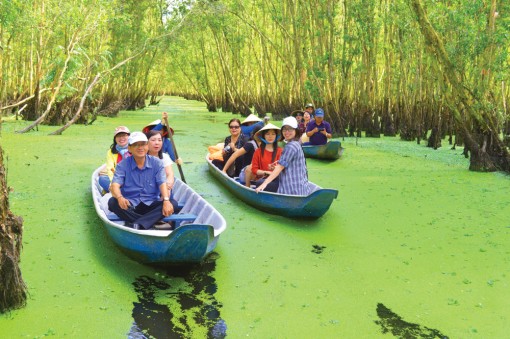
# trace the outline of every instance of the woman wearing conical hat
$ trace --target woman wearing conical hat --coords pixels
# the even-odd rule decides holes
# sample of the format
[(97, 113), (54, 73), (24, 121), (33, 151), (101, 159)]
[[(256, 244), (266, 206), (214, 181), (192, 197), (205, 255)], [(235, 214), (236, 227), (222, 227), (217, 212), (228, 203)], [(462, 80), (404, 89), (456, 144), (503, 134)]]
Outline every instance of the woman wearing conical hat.
[[(271, 174), (278, 162), (282, 153), (282, 148), (278, 147), (278, 141), (280, 137), (280, 128), (270, 123), (269, 123), (257, 132), (254, 137), (260, 141), (260, 146), (254, 153), (252, 160), (252, 175), (256, 177), (256, 186), (258, 186)], [(270, 185), (266, 185), (265, 191), (276, 192), (278, 188), (278, 181), (274, 180)]]
[(253, 131), (256, 126), (260, 126), (261, 129), (264, 125), (264, 122), (254, 114), (250, 114), (249, 116), (244, 119), (241, 123), (241, 131), (243, 134), (248, 136), (252, 134)]
[(297, 121), (294, 117), (288, 117), (283, 120), (281, 131), (286, 143), (280, 159), (272, 172), (256, 190), (258, 192), (263, 190), (275, 180), (279, 180), (279, 183), (277, 192), (281, 194), (306, 196), (311, 193), (311, 186), (309, 185), (305, 157), (299, 140), (301, 135)]

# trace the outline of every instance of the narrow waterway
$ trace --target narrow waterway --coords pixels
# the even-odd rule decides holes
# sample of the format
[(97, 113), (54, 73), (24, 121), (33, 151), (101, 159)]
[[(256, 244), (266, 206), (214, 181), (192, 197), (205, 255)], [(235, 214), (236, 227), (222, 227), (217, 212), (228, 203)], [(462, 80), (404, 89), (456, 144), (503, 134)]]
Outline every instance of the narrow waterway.
[[(73, 126), (61, 136), (47, 136), (56, 127), (44, 126), (27, 134), (14, 134), (27, 123), (8, 119), (2, 125), (0, 141), (7, 158), (11, 210), (24, 218), (24, 246), (22, 256), (22, 273), (31, 293), (26, 307), (0, 316), (0, 338), (39, 338), (47, 336), (81, 338), (192, 338), (252, 337), (257, 338), (374, 338), (397, 337), (503, 338), (510, 332), (510, 206), (509, 201), (510, 177), (499, 173), (482, 174), (467, 171), (468, 162), (461, 154), (461, 149), (451, 150), (446, 141), (438, 151), (394, 138), (342, 140), (345, 150), (341, 159), (331, 162), (308, 160), (309, 178), (320, 186), (339, 189), (339, 196), (325, 216), (316, 221), (294, 220), (263, 213), (235, 199), (208, 174), (204, 158), (208, 146), (222, 141), (228, 132), (226, 124), (233, 114), (207, 112), (203, 103), (168, 96), (158, 106), (135, 112), (123, 112), (116, 118), (100, 118), (91, 126)], [(168, 111), (187, 182), (222, 213), (229, 227), (221, 236), (216, 251), (200, 265), (181, 268), (155, 268), (139, 264), (126, 257), (109, 239), (94, 211), (89, 185), (92, 171), (102, 163), (116, 125), (127, 125), (133, 132), (159, 117), (162, 111)]]

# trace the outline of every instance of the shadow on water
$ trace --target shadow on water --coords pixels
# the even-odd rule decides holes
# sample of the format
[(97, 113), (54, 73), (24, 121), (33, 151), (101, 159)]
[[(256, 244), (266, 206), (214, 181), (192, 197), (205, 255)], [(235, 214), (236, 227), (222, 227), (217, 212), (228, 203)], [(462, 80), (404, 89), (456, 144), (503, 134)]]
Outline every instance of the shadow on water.
[(174, 267), (166, 269), (161, 276), (163, 280), (157, 280), (147, 276), (139, 276), (133, 284), (138, 297), (138, 302), (135, 302), (132, 314), (134, 322), (130, 332), (127, 338), (174, 338), (193, 337), (226, 338), (226, 324), (220, 317), (220, 309), (222, 305), (216, 300), (214, 295), (217, 290), (216, 281), (211, 275), (215, 268), (218, 255), (213, 252), (202, 264), (189, 267)]
[(382, 334), (390, 333), (396, 337), (401, 338), (438, 338), (447, 339), (448, 337), (437, 330), (407, 322), (384, 305), (381, 303), (377, 303), (377, 314), (380, 319), (375, 321), (375, 323), (381, 326)]
[[(201, 264), (189, 266), (151, 267), (150, 271), (155, 270), (155, 278), (145, 275), (141, 275), (132, 282), (138, 300), (133, 303), (132, 315), (134, 322), (128, 333), (128, 338), (172, 338), (197, 337), (217, 339), (226, 337), (226, 324), (220, 317), (220, 310), (222, 306), (214, 296), (217, 290), (216, 280), (212, 276), (216, 266), (217, 253), (212, 252)], [(105, 234), (105, 230), (99, 226), (101, 222), (92, 206), (84, 217), (86, 224), (93, 226), (88, 228), (89, 238), (94, 249), (93, 254), (98, 262), (107, 267), (110, 274), (127, 283), (131, 276), (125, 272), (140, 271), (139, 264), (125, 256)], [(90, 192), (84, 198), (88, 203), (92, 200)]]

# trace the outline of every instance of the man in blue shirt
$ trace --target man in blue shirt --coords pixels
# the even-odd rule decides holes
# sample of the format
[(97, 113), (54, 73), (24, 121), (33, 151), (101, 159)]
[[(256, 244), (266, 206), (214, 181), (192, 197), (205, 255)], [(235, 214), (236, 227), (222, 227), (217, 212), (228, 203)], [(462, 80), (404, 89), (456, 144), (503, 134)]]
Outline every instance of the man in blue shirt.
[[(162, 160), (158, 158), (147, 155), (148, 151), (148, 138), (141, 132), (132, 132), (128, 140), (128, 147), (132, 156), (123, 160), (117, 165), (111, 186), (112, 197), (108, 202), (109, 210), (115, 213), (121, 219), (127, 222), (126, 225), (131, 225), (136, 229), (150, 229), (158, 221), (174, 212), (174, 207), (171, 202), (166, 182), (166, 175)], [(160, 194), (163, 200), (158, 199)]]
[(305, 144), (314, 145), (323, 145), (327, 143), (328, 139), (332, 137), (331, 132), (331, 127), (329, 123), (324, 120), (324, 111), (321, 107), (315, 110), (315, 119), (309, 122), (306, 129), (306, 133), (309, 138), (309, 142)]

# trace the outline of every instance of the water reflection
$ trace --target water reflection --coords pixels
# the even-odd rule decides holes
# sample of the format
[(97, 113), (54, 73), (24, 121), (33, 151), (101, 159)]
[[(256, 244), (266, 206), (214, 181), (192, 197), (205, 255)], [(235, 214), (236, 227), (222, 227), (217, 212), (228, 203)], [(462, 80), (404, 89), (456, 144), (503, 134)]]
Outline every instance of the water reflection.
[(201, 337), (218, 339), (226, 337), (226, 325), (220, 316), (221, 303), (216, 300), (214, 295), (217, 290), (216, 280), (211, 276), (215, 269), (215, 262), (218, 256), (213, 252), (202, 264), (189, 267), (174, 267), (162, 270), (156, 274), (157, 278), (142, 276), (138, 277), (133, 285), (138, 296), (138, 302), (135, 302), (132, 314), (134, 322), (128, 335), (129, 339), (156, 338), (178, 338)]

